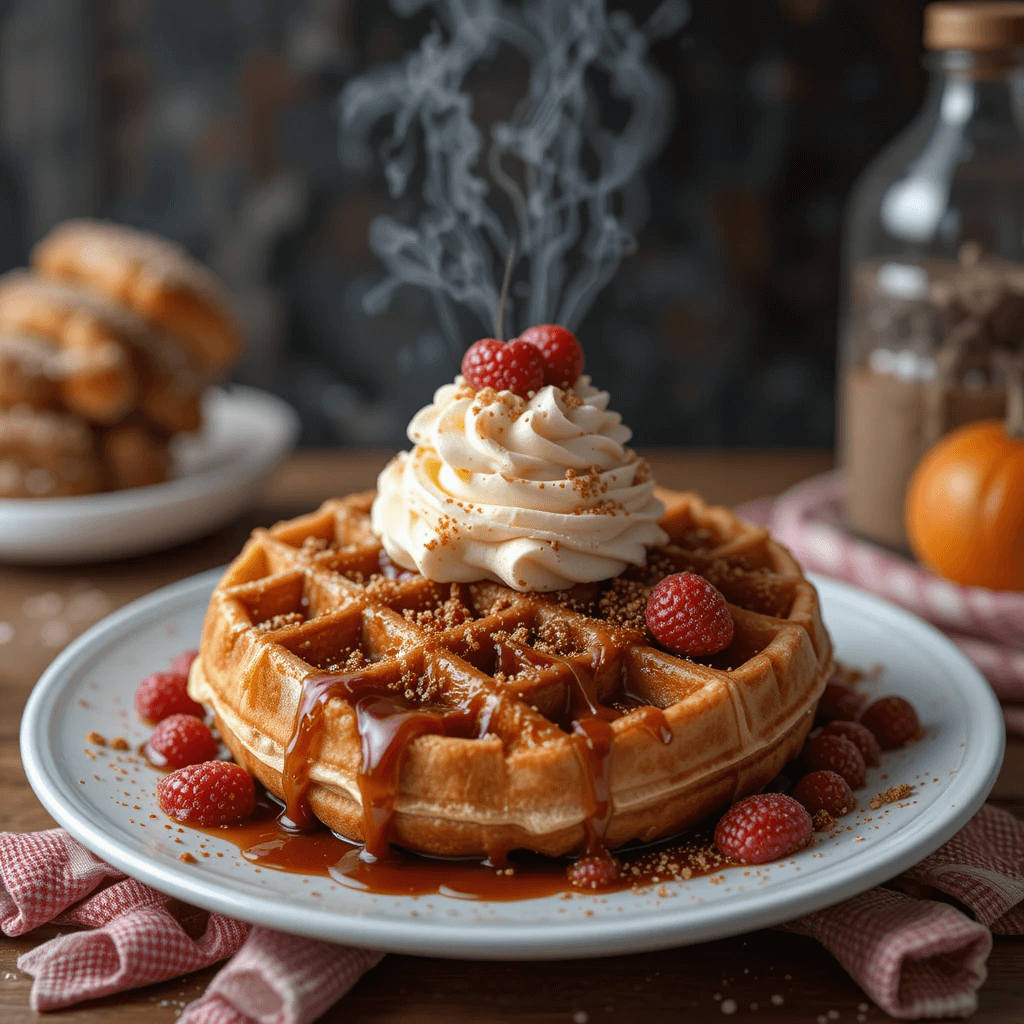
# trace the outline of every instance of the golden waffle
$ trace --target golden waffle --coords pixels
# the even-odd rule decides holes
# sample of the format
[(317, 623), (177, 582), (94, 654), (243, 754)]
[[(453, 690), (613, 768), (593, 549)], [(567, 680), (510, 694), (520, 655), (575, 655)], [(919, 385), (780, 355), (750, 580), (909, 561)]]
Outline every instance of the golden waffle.
[[(389, 841), (429, 854), (501, 858), (519, 847), (555, 856), (669, 835), (767, 784), (802, 745), (831, 666), (831, 643), (821, 620), (816, 592), (787, 551), (758, 529), (690, 494), (660, 491), (670, 544), (651, 553), (647, 566), (602, 583), (547, 595), (521, 594), (495, 583), (441, 585), (389, 565), (370, 526), (371, 493), (328, 502), (317, 512), (255, 532), (212, 596), (189, 694), (212, 707), (222, 737), (238, 762), (283, 800), (295, 825), (309, 824), (309, 811), (331, 828), (381, 854)], [(649, 588), (665, 574), (684, 570), (700, 572), (724, 592), (736, 625), (731, 647), (711, 658), (689, 660), (665, 653), (652, 642), (641, 617)]]

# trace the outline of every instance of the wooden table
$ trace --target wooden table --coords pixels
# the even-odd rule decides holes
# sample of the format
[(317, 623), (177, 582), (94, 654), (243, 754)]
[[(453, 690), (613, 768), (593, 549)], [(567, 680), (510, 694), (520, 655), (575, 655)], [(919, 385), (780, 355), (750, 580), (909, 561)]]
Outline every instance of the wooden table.
[[(393, 955), (363, 978), (339, 1006), (338, 1017), (361, 1022), (518, 1022), (571, 1024), (634, 1021), (722, 1021), (724, 999), (738, 1004), (733, 1020), (854, 1023), (887, 1019), (815, 941), (774, 931), (763, 931), (693, 947), (586, 961), (514, 963), (475, 963)], [(202, 541), (159, 554), (103, 565), (50, 568), (0, 568), (0, 831), (31, 831), (54, 825), (28, 786), (18, 756), (18, 728), (22, 707), (36, 678), (67, 640), (106, 613), (159, 586), (226, 562), (236, 553), (250, 528), (310, 509), (327, 496), (370, 487), (388, 452), (307, 452), (296, 455), (280, 470), (262, 505), (238, 523)], [(669, 487), (700, 489), (712, 502), (731, 504), (774, 493), (829, 466), (829, 455), (811, 452), (659, 452), (650, 455), (658, 480)], [(218, 968), (211, 968), (189, 977), (70, 1009), (55, 1018), (63, 1022), (172, 1022), (185, 1003), (199, 996)], [(1018, 1024), (1024, 1016), (1024, 942), (997, 937), (975, 1022)], [(31, 979), (16, 969), (17, 956), (58, 932), (46, 926), (18, 939), (0, 939), (0, 1019), (10, 1024), (38, 1019), (27, 1007)], [(992, 800), (1024, 817), (1024, 743), (1013, 740)]]

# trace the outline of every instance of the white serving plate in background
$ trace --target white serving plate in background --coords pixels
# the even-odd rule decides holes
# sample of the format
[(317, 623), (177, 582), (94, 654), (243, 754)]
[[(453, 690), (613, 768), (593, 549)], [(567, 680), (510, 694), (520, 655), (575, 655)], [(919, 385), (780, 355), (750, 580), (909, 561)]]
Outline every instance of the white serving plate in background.
[(194, 539), (229, 522), (257, 499), (275, 469), (295, 444), (299, 431), (298, 417), (286, 402), (270, 394), (250, 387), (234, 386), (227, 390), (213, 387), (204, 397), (204, 429), (173, 439), (174, 478), (157, 485), (77, 497), (42, 499), (0, 499), (0, 561), (28, 564), (55, 564), (94, 561), (138, 555)]

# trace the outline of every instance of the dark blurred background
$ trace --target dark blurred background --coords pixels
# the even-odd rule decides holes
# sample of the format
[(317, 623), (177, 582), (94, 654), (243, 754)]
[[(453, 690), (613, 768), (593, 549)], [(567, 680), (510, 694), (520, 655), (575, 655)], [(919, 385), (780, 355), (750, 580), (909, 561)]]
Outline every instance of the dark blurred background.
[[(245, 318), (250, 351), (233, 378), (281, 393), (302, 413), (305, 444), (402, 444), (408, 417), (456, 372), (462, 354), (444, 340), (425, 297), (404, 290), (390, 312), (370, 319), (361, 298), (384, 274), (367, 241), (371, 218), (392, 209), (379, 168), (357, 174), (338, 158), (337, 95), (349, 78), (415, 47), (432, 20), (427, 12), (403, 19), (381, 0), (8, 0), (0, 3), (0, 270), (25, 263), (30, 245), (58, 220), (80, 214), (105, 216), (170, 235), (210, 264), (236, 293)], [(671, 140), (647, 173), (654, 217), (579, 331), (595, 383), (608, 387), (639, 445), (831, 447), (833, 440), (836, 332), (843, 208), (852, 184), (864, 165), (909, 120), (923, 99), (926, 77), (921, 65), (921, 0), (693, 0), (685, 28), (653, 46), (652, 57), (672, 84), (676, 107)], [(643, 22), (658, 3), (608, 1)], [(476, 103), (485, 106), (502, 70), (492, 67)]]

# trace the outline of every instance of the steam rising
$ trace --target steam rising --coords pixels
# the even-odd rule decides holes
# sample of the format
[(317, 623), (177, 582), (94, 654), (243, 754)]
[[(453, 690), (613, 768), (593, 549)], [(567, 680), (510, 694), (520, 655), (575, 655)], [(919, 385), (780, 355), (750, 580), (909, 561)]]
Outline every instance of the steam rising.
[[(381, 216), (371, 226), (370, 243), (390, 273), (364, 300), (369, 315), (384, 311), (401, 284), (420, 285), (433, 295), (443, 327), (459, 352), (467, 342), (457, 327), (453, 304), (472, 310), (488, 332), (494, 330), (500, 282), (508, 254), (514, 247), (513, 288), (503, 319), (513, 334), (533, 323), (558, 322), (574, 330), (635, 241), (634, 234), (646, 216), (646, 197), (636, 173), (661, 147), (670, 123), (669, 87), (645, 58), (651, 41), (676, 31), (689, 17), (686, 0), (665, 0), (642, 29), (624, 11), (605, 12), (604, 0), (527, 0), (514, 6), (497, 0), (390, 0), (397, 13), (407, 16), (429, 6), (440, 20), (404, 60), (349, 82), (341, 96), (342, 148), (368, 144), (372, 130), (383, 121), (390, 131), (379, 151), (392, 197), (403, 197), (415, 182), (421, 182), (424, 207), (415, 227)], [(486, 151), (465, 84), (468, 75), (483, 62), (496, 58), (507, 47), (519, 52), (529, 66), (529, 87), (511, 119), (494, 124)], [(604, 123), (593, 83), (599, 82), (619, 112), (614, 127)]]

